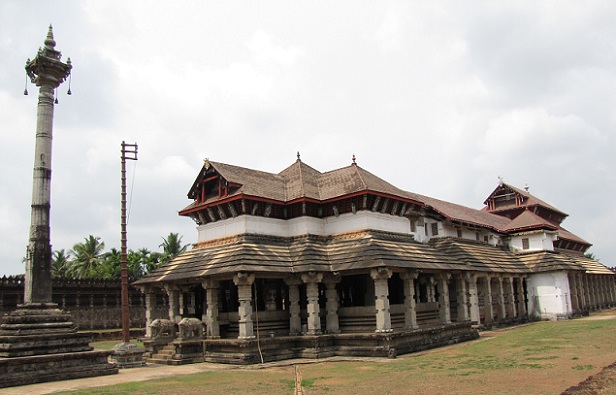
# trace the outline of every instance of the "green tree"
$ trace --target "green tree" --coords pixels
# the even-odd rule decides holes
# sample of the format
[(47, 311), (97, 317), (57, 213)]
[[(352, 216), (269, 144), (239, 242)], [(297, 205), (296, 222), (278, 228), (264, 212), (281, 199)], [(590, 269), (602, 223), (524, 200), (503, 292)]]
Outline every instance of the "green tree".
[(108, 280), (115, 279), (119, 279), (121, 275), (121, 252), (115, 248), (111, 248), (111, 250), (102, 254), (100, 263), (95, 270), (95, 277), (101, 279)]
[(71, 262), (71, 273), (74, 277), (79, 279), (92, 278), (96, 276), (96, 270), (100, 263), (105, 244), (101, 240), (101, 238), (90, 235), (81, 243), (75, 244), (71, 252), (74, 258)]
[(57, 278), (65, 278), (70, 277), (70, 253), (66, 253), (64, 248), (53, 252), (52, 261), (52, 277)]

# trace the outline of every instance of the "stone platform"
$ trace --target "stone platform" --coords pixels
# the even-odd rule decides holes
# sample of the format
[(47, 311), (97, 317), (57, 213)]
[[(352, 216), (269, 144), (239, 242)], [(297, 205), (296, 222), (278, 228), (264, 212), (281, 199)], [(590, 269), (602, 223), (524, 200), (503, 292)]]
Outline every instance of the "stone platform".
[(113, 351), (95, 351), (89, 344), (91, 338), (87, 334), (78, 332), (71, 321), (69, 313), (58, 308), (56, 304), (48, 303), (20, 305), (16, 310), (4, 316), (0, 329), (0, 387), (14, 386), (41, 382), (115, 374), (119, 371), (117, 366), (108, 362), (108, 357)]

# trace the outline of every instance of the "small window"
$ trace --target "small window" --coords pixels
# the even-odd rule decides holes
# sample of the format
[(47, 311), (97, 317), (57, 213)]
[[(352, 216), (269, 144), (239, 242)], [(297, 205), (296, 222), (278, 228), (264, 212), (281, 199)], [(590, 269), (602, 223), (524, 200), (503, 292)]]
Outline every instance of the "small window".
[(431, 226), (432, 235), (435, 236), (439, 235), (438, 234), (438, 223), (432, 223)]
[(529, 242), (529, 238), (523, 238), (522, 241), (522, 247), (524, 250), (528, 250), (530, 247)]
[(411, 220), (410, 223), (410, 228), (412, 233), (414, 233), (418, 230), (416, 228), (416, 224), (415, 220)]
[(480, 233), (478, 232), (475, 233), (476, 239), (478, 242), (480, 239)]
[(463, 233), (462, 229), (458, 228), (457, 231), (457, 236), (458, 238), (462, 238), (463, 237)]
[(428, 233), (428, 224), (426, 223), (424, 223), (424, 232), (426, 236), (430, 235)]
[(485, 236), (484, 237), (484, 242), (487, 243), (488, 243), (489, 239), (487, 235)]

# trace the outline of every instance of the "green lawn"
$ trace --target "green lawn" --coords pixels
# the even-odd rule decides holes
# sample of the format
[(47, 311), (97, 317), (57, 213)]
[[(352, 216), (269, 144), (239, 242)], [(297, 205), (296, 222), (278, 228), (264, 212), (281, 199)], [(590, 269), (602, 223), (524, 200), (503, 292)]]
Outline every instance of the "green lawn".
[[(559, 394), (567, 388), (578, 383), (616, 360), (616, 319), (578, 320), (537, 323), (508, 330), (485, 332), (480, 340), (418, 354), (403, 355), (394, 360), (383, 359), (378, 361), (321, 362), (299, 365), (304, 387), (309, 394), (546, 394)], [(292, 365), (259, 369), (240, 368), (102, 387), (67, 393), (74, 394), (263, 394), (271, 395), (292, 393), (294, 386), (294, 371)], [(112, 348), (117, 342), (94, 343), (96, 347)]]

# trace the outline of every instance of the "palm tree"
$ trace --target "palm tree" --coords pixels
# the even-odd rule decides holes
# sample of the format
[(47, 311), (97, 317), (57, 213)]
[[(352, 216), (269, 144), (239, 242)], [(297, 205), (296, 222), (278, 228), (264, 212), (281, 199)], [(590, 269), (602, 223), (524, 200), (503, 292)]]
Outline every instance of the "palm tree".
[(52, 263), (52, 277), (57, 278), (64, 278), (68, 277), (70, 268), (70, 252), (68, 253), (65, 252), (65, 249), (61, 249), (61, 250), (53, 252)]
[(161, 264), (165, 264), (180, 254), (186, 251), (189, 245), (183, 245), (183, 247), (181, 243), (182, 237), (178, 233), (174, 233), (170, 232), (167, 238), (163, 238), (163, 243), (158, 246), (163, 248), (162, 256), (160, 260)]
[(101, 256), (105, 245), (99, 237), (89, 235), (83, 243), (74, 244), (72, 252), (74, 258), (71, 267), (71, 271), (76, 278), (90, 278), (96, 276), (96, 269), (101, 261)]

